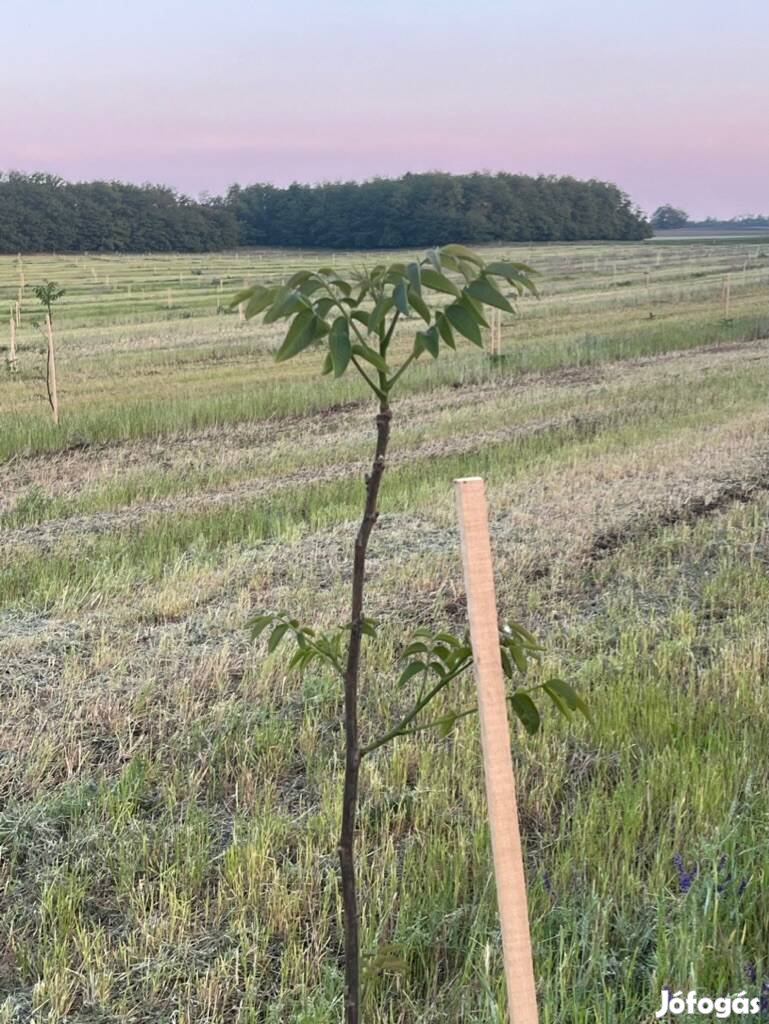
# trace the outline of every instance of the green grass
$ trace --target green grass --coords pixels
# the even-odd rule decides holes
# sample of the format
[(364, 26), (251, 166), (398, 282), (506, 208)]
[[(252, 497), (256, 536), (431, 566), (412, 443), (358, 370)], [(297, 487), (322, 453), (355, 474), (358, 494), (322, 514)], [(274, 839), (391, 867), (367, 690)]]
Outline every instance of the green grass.
[[(28, 303), (24, 310), (18, 375), (0, 374), (0, 681), (0, 1024), (333, 1024), (342, 1018), (341, 908), (336, 853), (342, 772), (341, 685), (325, 672), (286, 673), (286, 653), (250, 643), (245, 623), (254, 608), (292, 608), (300, 618), (326, 625), (348, 616), (349, 557), (373, 435), (372, 411), (355, 382), (318, 383), (315, 353), (283, 367), (271, 362), (278, 335), (214, 312), (220, 293), (254, 276), (281, 278), (310, 254), (253, 253), (196, 256), (23, 258), (26, 281), (53, 277), (68, 288), (59, 316), (63, 420), (58, 432), (47, 420)], [(501, 359), (471, 349), (418, 367), (395, 405), (392, 449), (371, 556), (367, 607), (383, 624), (365, 649), (360, 715), (365, 740), (381, 733), (410, 702), (392, 682), (401, 639), (422, 623), (462, 630), (465, 624), (451, 479), (480, 474), (488, 481), (500, 612), (530, 625), (548, 644), (544, 671), (568, 678), (586, 696), (595, 721), (568, 723), (546, 709), (540, 736), (512, 735), (542, 1024), (632, 1024), (653, 1020), (662, 987), (714, 995), (757, 990), (769, 975), (769, 711), (769, 546), (766, 465), (766, 269), (749, 242), (688, 242), (516, 248), (543, 271), (543, 298), (504, 323)], [(476, 721), (469, 717), (447, 737), (405, 738), (364, 762), (359, 842), (367, 1024), (494, 1024), (505, 1020), (504, 984)], [(16, 296), (16, 259), (0, 258), (0, 299)], [(717, 291), (724, 272), (732, 272), (732, 319), (724, 321)], [(473, 703), (470, 677), (445, 699), (444, 710)]]
[[(544, 1021), (645, 1020), (663, 985), (722, 993), (749, 987), (749, 970), (768, 973), (767, 766), (754, 752), (767, 749), (769, 722), (759, 680), (769, 667), (765, 623), (769, 602), (766, 567), (729, 543), (736, 532), (747, 547), (765, 538), (765, 510), (742, 507), (696, 526), (669, 529), (595, 566), (569, 595), (546, 597), (556, 610), (569, 603), (568, 630), (550, 635), (564, 671), (574, 674), (595, 712), (596, 727), (571, 729), (549, 718), (542, 740), (515, 739), (516, 763), (530, 882), (531, 921)], [(12, 954), (18, 978), (38, 979), (29, 1000), (67, 1019), (101, 1009), (102, 1019), (161, 1019), (174, 1006), (193, 1020), (334, 1020), (339, 1011), (339, 898), (333, 853), (338, 807), (337, 735), (323, 726), (339, 714), (339, 689), (318, 677), (263, 698), (278, 681), (256, 661), (242, 679), (228, 684), (216, 670), (206, 676), (194, 721), (152, 723), (158, 696), (146, 690), (121, 709), (148, 742), (120, 762), (107, 747), (85, 777), (31, 798), (12, 797), (0, 820)], [(376, 1020), (503, 1020), (500, 963), (474, 724), (466, 724), (449, 740), (404, 741), (366, 768), (361, 842), (373, 850), (362, 871), (365, 900), (364, 951), (393, 945), (401, 965), (369, 980), (367, 1003)], [(366, 675), (369, 719), (386, 693), (387, 650), (371, 653)], [(601, 586), (598, 606), (581, 605), (579, 594), (592, 581)], [(709, 586), (692, 602), (692, 564)], [(177, 699), (190, 684), (176, 681)]]
[[(304, 257), (247, 253), (236, 256), (133, 258), (36, 258), (23, 261), (27, 294), (17, 341), (19, 354), (16, 378), (0, 373), (0, 463), (16, 455), (153, 437), (306, 412), (364, 395), (357, 382), (317, 382), (318, 357), (310, 354), (288, 368), (274, 366), (268, 356), (279, 342), (277, 329), (238, 323), (236, 315), (212, 315), (245, 280), (284, 278)], [(731, 343), (763, 336), (769, 324), (764, 299), (767, 271), (755, 245), (739, 242), (712, 250), (693, 242), (683, 249), (653, 243), (631, 246), (547, 246), (515, 253), (534, 261), (542, 272), (542, 300), (524, 300), (517, 317), (504, 319), (504, 367), (517, 373), (551, 372), (560, 368), (595, 365), (715, 343)], [(42, 383), (43, 339), (31, 321), (38, 315), (28, 294), (33, 279), (52, 276), (67, 289), (56, 314), (62, 418), (59, 430), (49, 420)], [(420, 365), (403, 385), (416, 392), (457, 379), (479, 380), (499, 369), (470, 347), (434, 366)], [(0, 258), (0, 297), (15, 298), (20, 278), (15, 258)], [(734, 277), (731, 319), (724, 320), (717, 290), (726, 271)], [(173, 308), (145, 305), (147, 288), (164, 299), (170, 287), (175, 295)], [(208, 263), (207, 271), (196, 278), (189, 272)], [(407, 328), (398, 351), (405, 355)], [(162, 271), (155, 280), (151, 267)]]
[[(99, 594), (105, 597), (159, 580), (181, 562), (210, 566), (228, 547), (291, 539), (354, 519), (361, 503), (362, 490), (358, 482), (345, 475), (340, 480), (282, 488), (266, 496), (196, 512), (185, 512), (181, 506), (172, 517), (155, 513), (146, 525), (95, 537), (84, 544), (81, 536), (46, 551), (28, 550), (7, 554), (0, 584), (0, 607), (14, 603), (39, 605), (44, 608), (79, 605)], [(684, 431), (728, 421), (735, 411), (760, 410), (765, 402), (765, 382), (751, 370), (711, 375), (702, 381), (697, 395), (692, 397), (689, 382), (656, 383), (630, 400), (622, 392), (597, 423), (588, 418), (456, 455), (433, 457), (389, 470), (382, 513), (424, 512), (433, 506), (442, 482), (476, 473), (495, 484), (501, 475), (538, 474), (575, 461), (600, 460), (615, 451), (674, 436)], [(8, 522), (40, 521), (42, 514), (76, 512), (66, 499), (41, 507), (37, 491), (19, 511)]]

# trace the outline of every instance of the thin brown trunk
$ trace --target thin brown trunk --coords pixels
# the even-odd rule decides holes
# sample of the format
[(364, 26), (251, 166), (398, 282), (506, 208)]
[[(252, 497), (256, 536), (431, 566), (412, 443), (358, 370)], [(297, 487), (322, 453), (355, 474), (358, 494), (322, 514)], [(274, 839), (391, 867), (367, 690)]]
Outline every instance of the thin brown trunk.
[(383, 401), (377, 418), (377, 445), (371, 473), (366, 477), (366, 497), (364, 513), (355, 542), (351, 612), (351, 630), (345, 676), (345, 742), (346, 752), (341, 832), (338, 849), (340, 862), (343, 904), (345, 958), (345, 1024), (360, 1024), (359, 926), (356, 887), (354, 851), (360, 758), (357, 712), (366, 555), (369, 538), (377, 519), (377, 504), (390, 430), (391, 411)]
[(46, 324), (48, 343), (46, 383), (49, 401), (53, 414), (53, 418), (56, 425), (59, 425), (59, 412), (54, 341), (52, 323), (50, 312), (46, 316)]

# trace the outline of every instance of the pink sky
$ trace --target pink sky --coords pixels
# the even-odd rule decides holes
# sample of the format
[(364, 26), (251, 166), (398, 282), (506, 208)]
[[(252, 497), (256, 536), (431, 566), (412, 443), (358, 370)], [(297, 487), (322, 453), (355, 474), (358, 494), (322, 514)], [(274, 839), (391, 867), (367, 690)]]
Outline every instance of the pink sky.
[(129, 8), (87, 0), (41, 0), (29, 14), (17, 5), (4, 15), (6, 38), (0, 94), (0, 169), (49, 170), (67, 177), (162, 181), (193, 194), (222, 191), (232, 182), (350, 179), (431, 169), (458, 171), (483, 169), (596, 177), (615, 181), (649, 212), (664, 201), (685, 207), (694, 218), (769, 211), (769, 3), (737, 0), (728, 6), (705, 0), (573, 4), (554, 0), (533, 11), (497, 0), (400, 2), (375, 7), (346, 0), (285, 4), (222, 0), (214, 7), (200, 0), (134, 1)]

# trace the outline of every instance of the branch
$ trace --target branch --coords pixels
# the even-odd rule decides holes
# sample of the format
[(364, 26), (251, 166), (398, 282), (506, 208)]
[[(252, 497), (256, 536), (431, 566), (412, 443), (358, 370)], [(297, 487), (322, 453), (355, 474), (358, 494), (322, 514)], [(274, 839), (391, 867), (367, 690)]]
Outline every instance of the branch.
[(355, 356), (356, 355), (351, 355), (351, 361), (372, 390), (382, 402), (385, 402), (387, 398), (387, 394), (377, 385), (373, 381), (364, 370)]
[(423, 697), (418, 700), (407, 714), (391, 729), (381, 737), (361, 749), (360, 754), (361, 758), (374, 751), (398, 736), (404, 734), (402, 730), (413, 721), (425, 706), (455, 678), (471, 664), (473, 658), (467, 657), (458, 666), (447, 675), (442, 677), (436, 685)]
[(390, 380), (388, 383), (388, 391), (392, 389), (392, 388), (400, 377), (416, 357), (413, 352), (412, 352), (399, 369)]
[(453, 713), (409, 729), (405, 729), (397, 734), (399, 736), (413, 735), (425, 730), (444, 724), (448, 721), (455, 722), (472, 714), (477, 713), (478, 709), (477, 705), (456, 713)]
[(380, 353), (384, 359), (396, 325), (400, 316), (400, 310), (396, 310), (385, 337), (381, 340), (380, 347)]

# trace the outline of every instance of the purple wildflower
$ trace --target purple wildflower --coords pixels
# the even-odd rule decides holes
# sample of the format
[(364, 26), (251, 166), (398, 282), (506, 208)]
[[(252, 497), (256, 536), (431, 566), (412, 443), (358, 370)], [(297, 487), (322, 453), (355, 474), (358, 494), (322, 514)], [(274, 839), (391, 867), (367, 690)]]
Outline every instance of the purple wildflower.
[(682, 857), (680, 853), (676, 853), (673, 858), (673, 864), (677, 871), (679, 887), (679, 891), (683, 894), (688, 893), (698, 873), (698, 868), (695, 864), (690, 871), (686, 869)]

